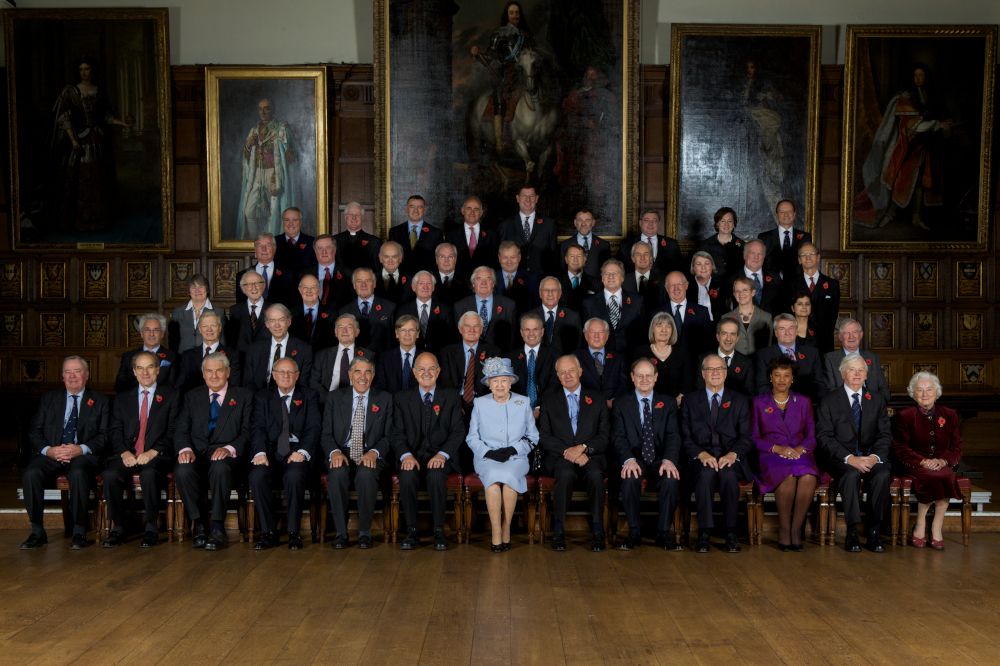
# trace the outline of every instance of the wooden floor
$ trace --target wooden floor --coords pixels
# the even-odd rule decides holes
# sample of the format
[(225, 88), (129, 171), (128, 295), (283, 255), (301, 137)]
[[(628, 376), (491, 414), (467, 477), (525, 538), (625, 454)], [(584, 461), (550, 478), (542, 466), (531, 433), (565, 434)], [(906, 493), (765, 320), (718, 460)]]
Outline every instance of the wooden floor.
[(0, 664), (288, 663), (385, 664), (658, 663), (1000, 663), (1000, 534), (977, 534), (967, 549), (950, 533), (943, 553), (896, 547), (883, 555), (849, 554), (838, 547), (807, 546), (805, 553), (780, 553), (769, 543), (737, 554), (666, 553), (649, 546), (633, 552), (590, 553), (581, 540), (564, 553), (517, 542), (511, 552), (495, 556), (482, 541), (440, 553), (428, 548), (406, 553), (380, 543), (370, 551), (337, 551), (314, 544), (295, 554), (283, 548), (257, 554), (241, 543), (215, 554), (192, 550), (188, 541), (141, 552), (135, 542), (111, 552), (96, 546), (72, 553), (58, 536), (41, 551), (18, 551), (24, 532), (4, 530), (0, 540)]

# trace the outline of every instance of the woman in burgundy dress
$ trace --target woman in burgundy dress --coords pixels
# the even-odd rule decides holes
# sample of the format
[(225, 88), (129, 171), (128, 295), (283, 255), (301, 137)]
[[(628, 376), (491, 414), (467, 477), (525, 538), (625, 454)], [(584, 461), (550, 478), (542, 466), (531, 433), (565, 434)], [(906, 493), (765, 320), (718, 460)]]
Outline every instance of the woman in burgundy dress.
[(944, 545), (942, 528), (946, 511), (951, 498), (962, 498), (954, 470), (961, 458), (962, 448), (958, 415), (954, 410), (935, 404), (942, 393), (940, 381), (933, 373), (917, 372), (910, 380), (907, 391), (917, 404), (899, 411), (893, 421), (892, 454), (905, 473), (913, 477), (913, 491), (918, 503), (917, 516), (910, 542), (914, 547), (921, 548), (927, 546), (926, 517), (931, 504), (935, 506), (931, 527), (930, 548), (943, 551)]
[(779, 549), (783, 551), (802, 551), (802, 529), (807, 511), (813, 500), (819, 472), (814, 459), (816, 444), (812, 406), (809, 399), (790, 390), (794, 377), (795, 365), (785, 357), (777, 357), (768, 366), (772, 392), (754, 397), (752, 436), (759, 454), (759, 467), (758, 484), (762, 494), (773, 491), (777, 504), (779, 523)]

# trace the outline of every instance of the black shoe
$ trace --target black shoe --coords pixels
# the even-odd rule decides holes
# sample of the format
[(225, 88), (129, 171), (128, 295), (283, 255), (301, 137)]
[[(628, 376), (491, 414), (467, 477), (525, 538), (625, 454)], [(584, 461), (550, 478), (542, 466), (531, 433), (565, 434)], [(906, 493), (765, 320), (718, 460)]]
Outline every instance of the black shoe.
[(709, 553), (711, 545), (710, 540), (710, 534), (707, 532), (702, 532), (699, 536), (695, 548), (696, 552), (701, 553)]
[(409, 530), (406, 537), (400, 542), (400, 550), (414, 550), (420, 546), (420, 541), (416, 530)]
[(207, 536), (203, 528), (199, 528), (197, 532), (193, 536), (192, 546), (196, 549), (205, 549), (207, 542)]
[(228, 539), (225, 532), (213, 531), (211, 535), (207, 540), (205, 546), (205, 550), (210, 551), (216, 551), (225, 548), (228, 543)]
[(303, 540), (298, 532), (290, 532), (288, 536), (288, 550), (302, 550), (304, 546)]
[(792, 545), (788, 544), (777, 543), (779, 544), (777, 546), (780, 552), (792, 552), (794, 549)]
[(22, 550), (27, 550), (39, 548), (47, 544), (47, 537), (46, 533), (38, 534), (31, 533), (25, 541), (20, 544), (19, 548)]
[(349, 544), (349, 539), (346, 536), (342, 537), (337, 537), (331, 544), (332, 549), (346, 549)]
[(121, 532), (111, 531), (107, 539), (102, 542), (102, 546), (105, 548), (114, 548), (119, 546), (123, 544), (124, 542), (123, 536)]
[(434, 534), (434, 544), (435, 550), (440, 551), (444, 551), (448, 549), (448, 544), (447, 540), (443, 531), (436, 531)]
[(684, 546), (677, 539), (673, 532), (669, 532), (666, 537), (665, 542), (663, 546), (664, 549), (670, 551), (684, 551)]
[(552, 549), (555, 551), (561, 552), (566, 550), (566, 544), (565, 537), (563, 533), (557, 533), (553, 536), (552, 543)]
[(89, 543), (86, 539), (86, 536), (82, 534), (73, 534), (70, 547), (71, 550), (81, 550), (89, 545)]
[(857, 533), (850, 528), (845, 539), (845, 550), (854, 553), (860, 553), (862, 549), (860, 543)]
[(641, 545), (641, 537), (637, 535), (636, 536), (630, 535), (620, 542), (617, 547), (620, 551), (630, 551), (637, 548)]
[(800, 544), (792, 544), (788, 546), (788, 550), (791, 552), (802, 552), (803, 550), (803, 546), (800, 542)]
[(885, 552), (885, 548), (881, 541), (878, 530), (869, 530), (867, 536), (866, 547), (870, 552), (879, 553)]
[(144, 532), (144, 534), (140, 543), (140, 548), (151, 548), (159, 544), (159, 537), (158, 533), (150, 531)]
[(502, 542), (501, 544), (491, 544), (491, 552), (496, 553), (500, 553), (505, 552), (504, 549)]
[(731, 532), (727, 534), (725, 542), (725, 547), (728, 553), (738, 553), (742, 550), (736, 534)]
[(592, 552), (603, 552), (605, 549), (605, 537), (602, 533), (593, 535), (591, 548)]
[(372, 546), (372, 539), (370, 535), (360, 535), (358, 539), (358, 549), (370, 549)]
[(259, 551), (273, 548), (280, 545), (280, 541), (276, 533), (272, 532), (266, 532), (261, 535), (261, 537), (255, 545), (255, 550)]

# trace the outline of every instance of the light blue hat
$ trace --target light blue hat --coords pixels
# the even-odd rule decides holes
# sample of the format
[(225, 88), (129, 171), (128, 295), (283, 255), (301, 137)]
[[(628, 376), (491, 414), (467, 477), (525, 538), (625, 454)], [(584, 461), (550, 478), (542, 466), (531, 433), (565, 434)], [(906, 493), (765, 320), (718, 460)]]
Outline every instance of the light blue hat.
[(497, 377), (511, 377), (512, 381), (516, 383), (518, 379), (517, 375), (513, 372), (511, 361), (509, 359), (498, 357), (493, 357), (485, 360), (483, 368), (484, 376), (481, 384), (488, 385), (490, 379)]

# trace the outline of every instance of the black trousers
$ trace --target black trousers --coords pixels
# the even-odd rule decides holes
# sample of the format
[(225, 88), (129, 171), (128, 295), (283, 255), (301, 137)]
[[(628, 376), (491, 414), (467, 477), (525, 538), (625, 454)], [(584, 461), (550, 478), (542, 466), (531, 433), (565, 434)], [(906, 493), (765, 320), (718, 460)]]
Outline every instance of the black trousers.
[(735, 464), (716, 471), (703, 465), (697, 459), (691, 467), (691, 472), (695, 478), (694, 487), (699, 531), (711, 530), (714, 526), (713, 505), (713, 493), (717, 490), (720, 496), (725, 527), (728, 532), (736, 532), (738, 521), (739, 486), (742, 475), (740, 466)]
[(271, 461), (269, 465), (250, 465), (249, 478), (249, 486), (253, 493), (255, 505), (262, 532), (274, 532), (278, 528), (274, 513), (274, 490), (280, 488), (284, 490), (288, 507), (288, 532), (300, 532), (300, 527), (311, 463), (306, 461), (301, 462)]
[(629, 526), (629, 534), (635, 536), (640, 535), (640, 504), (643, 478), (647, 483), (647, 490), (656, 490), (658, 504), (657, 533), (662, 535), (671, 529), (672, 518), (678, 503), (680, 480), (658, 475), (660, 463), (655, 461), (652, 465), (646, 465), (642, 476), (638, 478), (621, 479), (621, 499)]
[(830, 471), (836, 479), (837, 489), (841, 496), (846, 521), (850, 529), (862, 521), (860, 494), (867, 491), (866, 516), (866, 525), (868, 529), (877, 528), (881, 525), (889, 496), (890, 474), (889, 464), (877, 463), (870, 472), (863, 474), (843, 461), (829, 461)]
[(359, 533), (370, 534), (381, 473), (385, 462), (380, 458), (374, 468), (368, 468), (350, 461), (341, 467), (328, 470), (328, 491), (330, 507), (338, 537), (345, 538), (347, 533), (349, 489), (352, 481), (357, 492), (359, 518), (358, 523)]
[(604, 472), (605, 462), (603, 457), (591, 457), (586, 465), (580, 466), (562, 458), (549, 460), (556, 481), (553, 493), (554, 523), (558, 532), (564, 529), (567, 510), (574, 488), (581, 480), (587, 489), (590, 511), (592, 532), (596, 535), (603, 535), (604, 530), (602, 520), (604, 504)]
[(42, 455), (34, 456), (25, 469), (22, 481), (26, 511), (32, 524), (40, 528), (44, 522), (44, 491), (46, 487), (52, 487), (59, 476), (66, 475), (69, 482), (69, 512), (67, 527), (86, 528), (88, 521), (88, 502), (90, 494), (94, 487), (98, 466), (97, 457), (85, 454), (77, 457), (68, 463), (61, 463)]
[(447, 464), (441, 469), (427, 469), (427, 461), (421, 461), (421, 470), (399, 470), (398, 474), (400, 490), (400, 501), (407, 528), (416, 530), (417, 524), (417, 494), (422, 480), (430, 497), (433, 527), (435, 531), (443, 529), (445, 520), (447, 495), (447, 480), (450, 469)]
[(212, 494), (210, 517), (212, 521), (225, 521), (228, 503), (233, 486), (233, 479), (238, 464), (235, 458), (230, 457), (217, 461), (210, 461), (210, 454), (206, 452), (198, 455), (193, 463), (177, 463), (174, 468), (175, 482), (193, 526), (201, 519), (208, 502), (203, 492), (206, 485)]
[(166, 487), (166, 476), (172, 462), (160, 454), (146, 465), (127, 468), (119, 455), (110, 458), (102, 475), (104, 480), (104, 494), (107, 502), (108, 518), (113, 524), (115, 531), (123, 528), (125, 503), (123, 496), (132, 486), (132, 476), (138, 472), (142, 492), (145, 524), (158, 524), (161, 491)]

